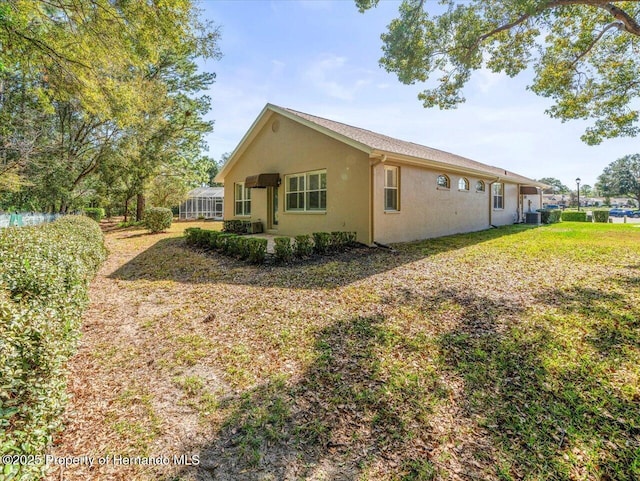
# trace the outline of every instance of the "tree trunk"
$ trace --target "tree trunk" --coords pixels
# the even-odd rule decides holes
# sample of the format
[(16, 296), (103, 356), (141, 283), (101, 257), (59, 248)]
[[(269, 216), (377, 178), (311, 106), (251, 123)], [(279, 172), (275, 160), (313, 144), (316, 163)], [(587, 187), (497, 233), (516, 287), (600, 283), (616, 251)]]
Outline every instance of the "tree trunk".
[(129, 197), (126, 197), (125, 201), (124, 210), (124, 221), (126, 224), (128, 217), (128, 213)]
[(145, 197), (143, 193), (138, 193), (137, 196), (136, 220), (137, 221), (141, 221), (143, 218), (145, 207)]

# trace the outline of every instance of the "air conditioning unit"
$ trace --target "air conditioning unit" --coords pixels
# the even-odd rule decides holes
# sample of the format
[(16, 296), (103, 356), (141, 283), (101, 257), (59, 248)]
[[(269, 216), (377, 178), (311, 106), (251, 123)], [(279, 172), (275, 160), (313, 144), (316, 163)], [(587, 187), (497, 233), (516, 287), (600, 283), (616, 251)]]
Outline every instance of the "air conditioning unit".
[(526, 213), (525, 214), (525, 223), (528, 224), (534, 224), (536, 225), (541, 224), (541, 213), (539, 212), (528, 212)]
[(262, 222), (251, 222), (249, 226), (248, 227), (248, 233), (251, 234), (263, 233), (263, 226)]

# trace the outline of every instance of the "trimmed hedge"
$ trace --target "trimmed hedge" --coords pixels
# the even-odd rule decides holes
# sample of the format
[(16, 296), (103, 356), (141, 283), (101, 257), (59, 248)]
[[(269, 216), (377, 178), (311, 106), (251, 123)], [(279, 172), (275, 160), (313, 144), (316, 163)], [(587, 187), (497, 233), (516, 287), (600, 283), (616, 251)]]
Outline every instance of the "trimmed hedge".
[(85, 215), (99, 223), (105, 216), (105, 212), (103, 208), (85, 208), (84, 211)]
[[(229, 256), (255, 263), (264, 263), (267, 256), (267, 239), (243, 236), (228, 232), (205, 230), (198, 227), (191, 227), (184, 230), (186, 244), (196, 247), (216, 251)], [(301, 235), (295, 236), (293, 244), (291, 237), (275, 237), (273, 258), (278, 262), (283, 263), (290, 262), (294, 256), (299, 259), (311, 257), (314, 253), (321, 254), (340, 251), (356, 244), (356, 232), (349, 232), (337, 231), (332, 233), (321, 232), (310, 235)]]
[(331, 242), (331, 234), (327, 232), (315, 232), (312, 234), (314, 241), (314, 252), (318, 254), (324, 254), (328, 252), (330, 248)]
[(254, 263), (259, 264), (264, 263), (266, 256), (268, 243), (267, 239), (261, 238), (248, 238), (249, 244), (249, 252), (248, 261)]
[(291, 238), (287, 237), (274, 237), (274, 251), (275, 259), (279, 262), (286, 262), (290, 261), (293, 255), (293, 249), (291, 243)]
[(250, 221), (244, 220), (223, 220), (223, 231), (225, 232), (237, 234), (244, 234), (248, 233), (251, 223)]
[(185, 242), (189, 245), (210, 250), (214, 250), (224, 254), (254, 263), (264, 263), (266, 257), (267, 245), (268, 240), (261, 238), (246, 237), (226, 232), (207, 230), (195, 227), (185, 229)]
[(541, 222), (544, 224), (550, 224), (560, 222), (561, 219), (562, 211), (555, 209), (542, 209), (538, 211), (541, 213)]
[(144, 214), (144, 224), (146, 229), (153, 233), (158, 233), (166, 230), (170, 228), (173, 220), (173, 214), (171, 209), (159, 207), (153, 207), (146, 210)]
[(609, 210), (593, 210), (593, 221), (597, 223), (607, 223), (609, 219)]
[[(88, 303), (87, 286), (106, 256), (102, 233), (95, 221), (83, 216), (67, 216), (47, 225), (0, 229), (0, 351), (0, 454), (44, 455), (54, 433), (61, 428), (61, 417), (66, 399), (66, 362), (75, 350), (80, 328), (82, 314)], [(0, 477), (6, 479), (39, 479), (43, 474), (44, 466), (6, 465)]]
[(587, 222), (587, 215), (585, 211), (566, 211), (561, 214), (561, 221), (582, 222)]
[(304, 234), (306, 235), (301, 235), (295, 236), (294, 241), (294, 245), (293, 249), (295, 257), (300, 258), (310, 257), (313, 253), (313, 242), (311, 236)]

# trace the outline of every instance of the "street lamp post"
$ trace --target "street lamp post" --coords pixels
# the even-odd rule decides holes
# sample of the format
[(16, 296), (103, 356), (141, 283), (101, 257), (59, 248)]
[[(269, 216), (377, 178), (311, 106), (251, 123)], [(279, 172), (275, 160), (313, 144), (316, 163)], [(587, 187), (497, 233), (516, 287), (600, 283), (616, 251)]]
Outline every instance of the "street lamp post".
[(580, 211), (580, 184), (581, 180), (578, 176), (578, 178), (576, 178), (577, 190), (577, 195), (578, 211)]

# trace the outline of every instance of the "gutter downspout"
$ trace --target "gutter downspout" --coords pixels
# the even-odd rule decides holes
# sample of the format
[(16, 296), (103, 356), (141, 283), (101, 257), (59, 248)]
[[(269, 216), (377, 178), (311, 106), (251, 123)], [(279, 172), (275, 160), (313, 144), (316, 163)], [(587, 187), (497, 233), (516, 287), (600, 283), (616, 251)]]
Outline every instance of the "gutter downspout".
[(387, 154), (383, 154), (377, 158), (370, 159), (370, 190), (369, 195), (370, 201), (369, 206), (370, 212), (369, 225), (370, 223), (368, 245), (370, 246), (374, 245), (374, 238), (375, 234), (374, 227), (374, 221), (375, 215), (374, 211), (375, 207), (374, 202), (375, 182), (374, 169), (378, 164), (386, 162), (387, 158)]

